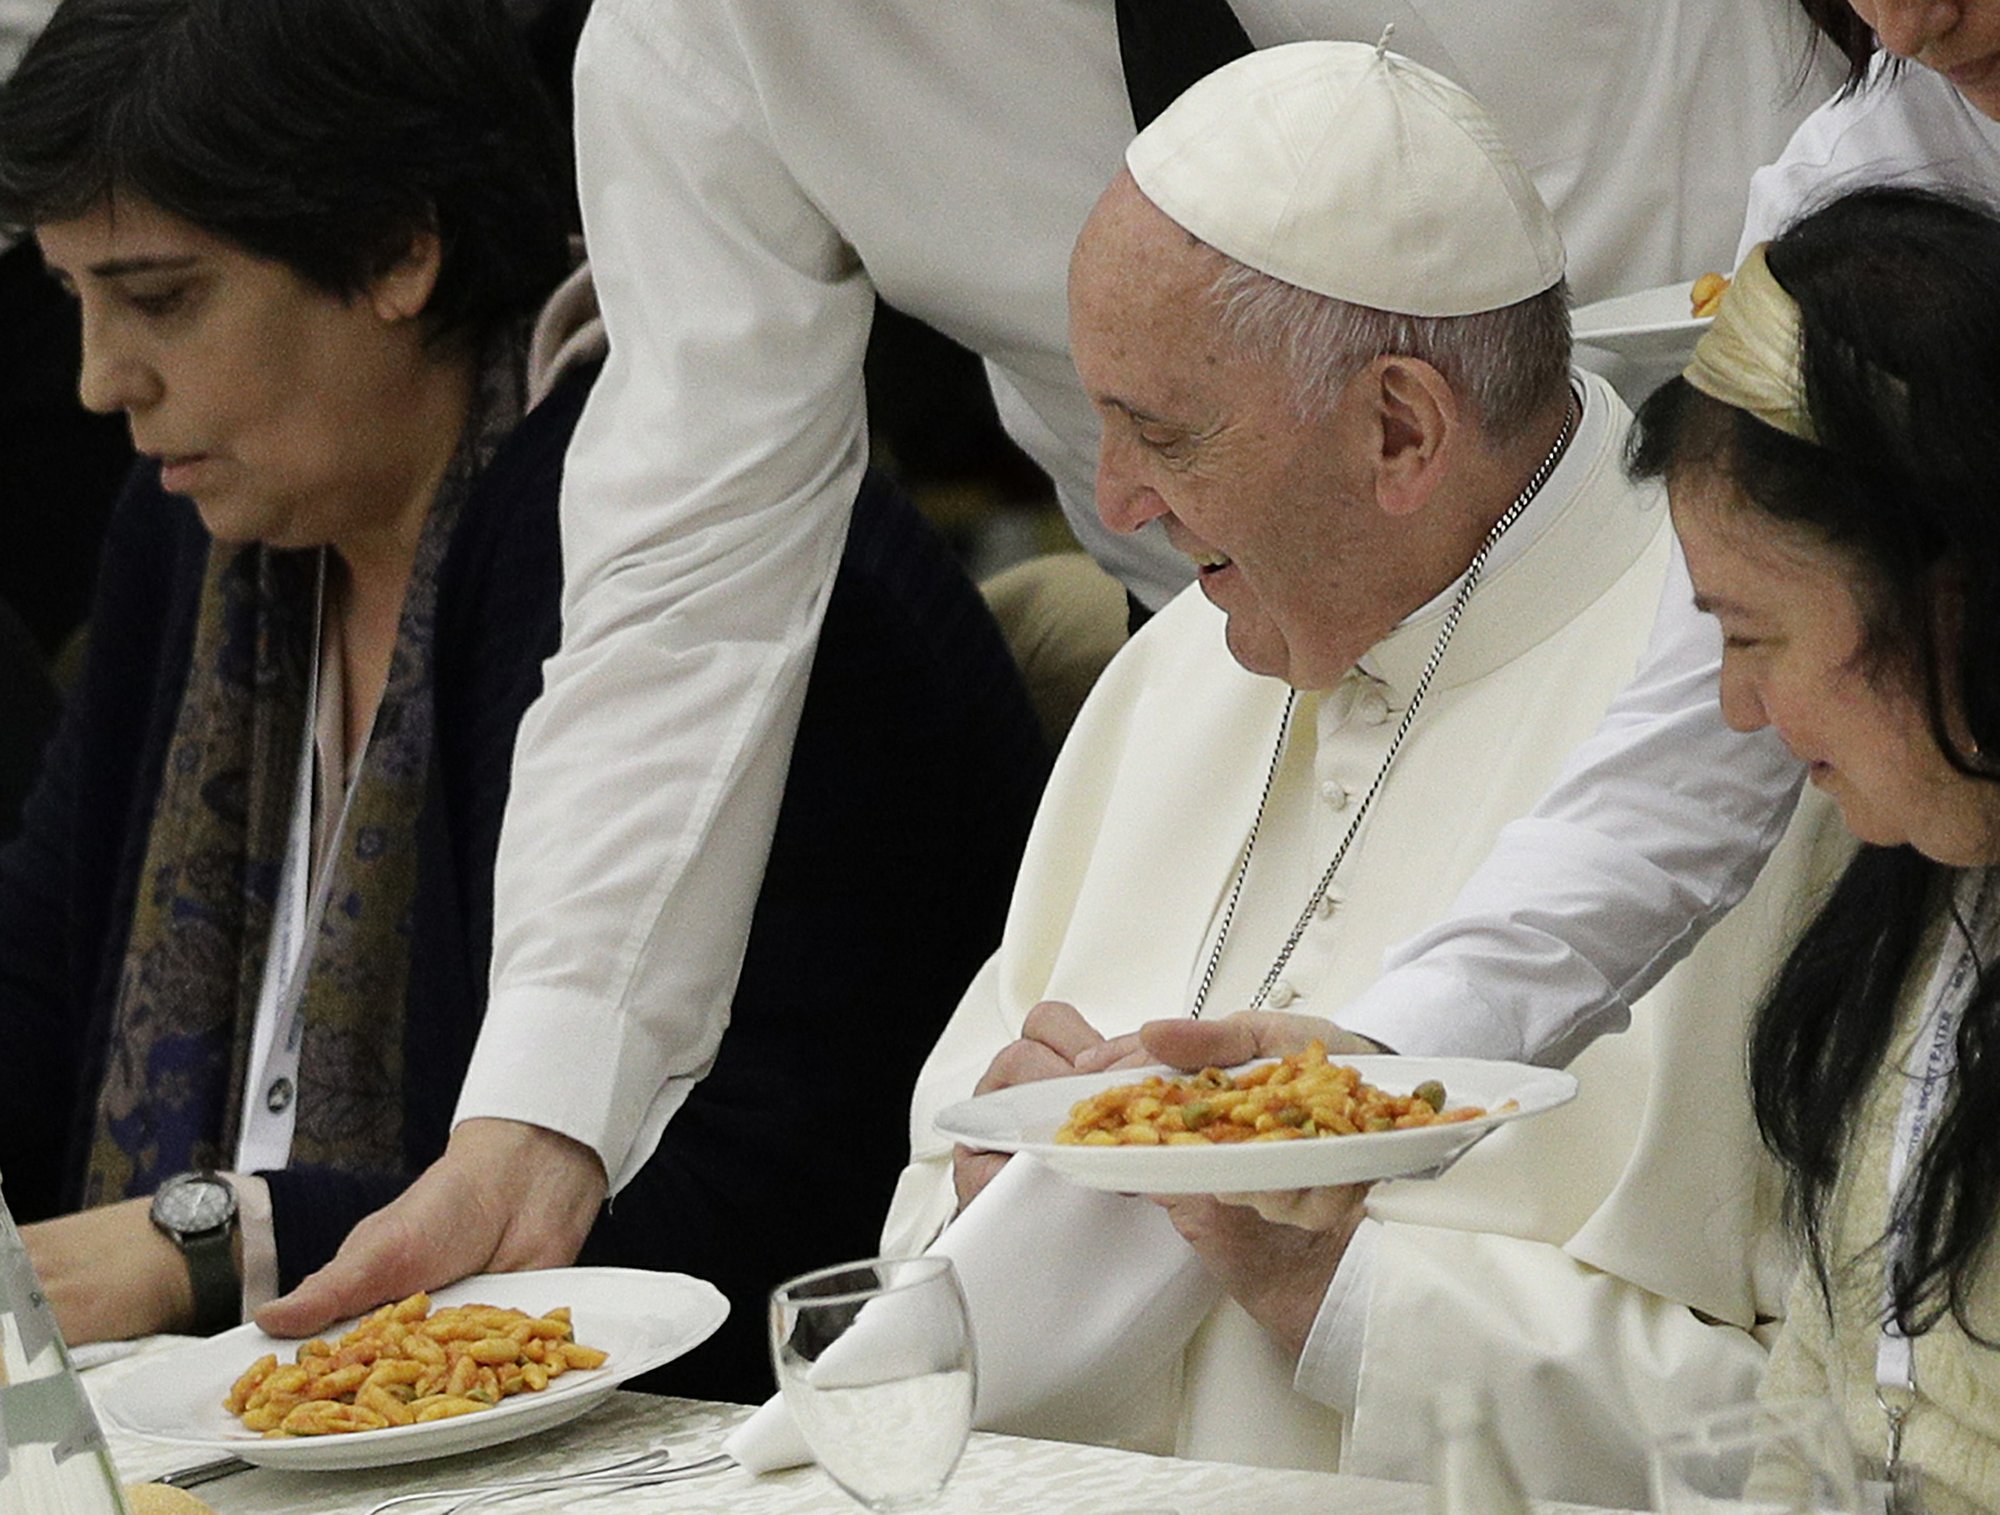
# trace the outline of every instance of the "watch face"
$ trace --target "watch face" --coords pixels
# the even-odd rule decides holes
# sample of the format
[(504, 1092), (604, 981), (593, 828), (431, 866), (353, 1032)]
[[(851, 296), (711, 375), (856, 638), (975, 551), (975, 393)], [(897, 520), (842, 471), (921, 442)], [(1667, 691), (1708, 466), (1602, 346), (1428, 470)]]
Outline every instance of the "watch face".
[(228, 1220), (234, 1209), (234, 1194), (226, 1184), (216, 1180), (197, 1178), (174, 1183), (160, 1191), (154, 1200), (153, 1213), (160, 1223), (181, 1234), (192, 1235), (218, 1228)]

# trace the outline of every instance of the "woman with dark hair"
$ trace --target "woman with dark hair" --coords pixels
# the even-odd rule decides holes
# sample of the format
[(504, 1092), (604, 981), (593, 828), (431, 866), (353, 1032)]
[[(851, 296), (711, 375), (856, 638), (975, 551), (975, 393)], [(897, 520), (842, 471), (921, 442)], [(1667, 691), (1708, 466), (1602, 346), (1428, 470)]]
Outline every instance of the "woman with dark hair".
[[(0, 95), (0, 221), (28, 228), (83, 312), (85, 402), (126, 416), (143, 457), (110, 528), (85, 675), (0, 875), (0, 1176), (27, 1240), (71, 1341), (229, 1324), (325, 1263), (354, 1223), (395, 1196), (442, 1151), (486, 1002), (494, 861), (516, 729), (560, 636), (560, 464), (591, 376), (577, 370), (528, 404), (528, 320), (567, 268), (558, 136), (498, 0), (66, 0)], [(761, 1297), (782, 1276), (871, 1246), (905, 1150), (906, 1092), (939, 1024), (994, 941), (1043, 770), (1039, 734), (999, 637), (970, 586), (900, 501), (865, 490), (830, 604), (725, 1045), (656, 1153), (597, 1222), (584, 1259), (684, 1269), (720, 1283), (737, 1308), (722, 1337), (677, 1367), (676, 1387), (728, 1398), (767, 1392)], [(538, 1202), (594, 1216), (606, 1185), (594, 1152), (548, 1131), (580, 1156), (577, 1184)]]
[(1639, 414), (1635, 470), (1666, 478), (1697, 601), (1723, 631), (1722, 711), (1739, 731), (1771, 726), (1838, 806), (1861, 847), (1777, 979), (1752, 1031), (1751, 1074), (1759, 1128), (1786, 1172), (1789, 1208), (1807, 1257), (1765, 1385), (1768, 1396), (1832, 1396), (1860, 1447), (1923, 1473), (1931, 1515), (1993, 1508), (2000, 1499), (2000, 1279), (1990, 1257), (2000, 1214), (2000, 913), (2000, 764), (2000, 617), (2000, 220), (1975, 206), (1912, 190), (1874, 188), (1834, 201), (1747, 258), (1685, 376), (1656, 392)]
[[(472, 840), (503, 774), (513, 725), (535, 682), (534, 626), (560, 572), (552, 546), (519, 523), (551, 503), (580, 384), (523, 420), (526, 323), (568, 264), (559, 197), (562, 168), (547, 110), (496, 7), (474, 0), (379, 6), (360, 0), (67, 0), (0, 93), (0, 221), (30, 231), (84, 316), (84, 403), (125, 417), (142, 455), (106, 540), (89, 666), (0, 875), (0, 1067), (7, 1084), (0, 1162), (11, 1204), (25, 1220), (93, 1206), (32, 1239), (67, 1328), (81, 1338), (241, 1318), (233, 1267), (214, 1237), (229, 1235), (231, 1191), (187, 1172), (272, 1170), (269, 1185), (245, 1186), (249, 1279), (287, 1270), (297, 1228), (358, 1218), (333, 1192), (400, 1169), (435, 1120), (406, 1095), (477, 991), (463, 974), (452, 1003), (406, 1019), (426, 952), (467, 917), (421, 877)], [(182, 1206), (148, 1226), (146, 1197), (166, 1187)]]
[(1801, 124), (1779, 159), (1753, 175), (1739, 256), (1833, 194), (1863, 182), (1897, 182), (1947, 187), (1982, 195), (2000, 193), (2000, 0), (1797, 0), (1814, 29), (1845, 61), (1849, 72), (1840, 90)]

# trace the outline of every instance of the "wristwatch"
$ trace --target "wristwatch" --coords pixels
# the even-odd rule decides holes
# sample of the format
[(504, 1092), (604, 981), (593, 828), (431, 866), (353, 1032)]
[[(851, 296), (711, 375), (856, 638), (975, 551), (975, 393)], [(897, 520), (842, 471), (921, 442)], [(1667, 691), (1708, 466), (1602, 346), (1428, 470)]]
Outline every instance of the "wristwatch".
[(210, 1336), (241, 1321), (241, 1284), (233, 1244), (239, 1214), (234, 1188), (212, 1170), (182, 1172), (166, 1180), (156, 1192), (149, 1211), (152, 1224), (179, 1247), (188, 1268), (194, 1304), (194, 1332)]

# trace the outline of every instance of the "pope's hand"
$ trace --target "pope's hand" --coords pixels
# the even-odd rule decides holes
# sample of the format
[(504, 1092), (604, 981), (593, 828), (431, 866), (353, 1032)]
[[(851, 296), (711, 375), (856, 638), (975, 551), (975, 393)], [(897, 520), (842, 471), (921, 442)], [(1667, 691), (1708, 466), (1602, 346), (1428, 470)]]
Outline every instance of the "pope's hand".
[(1251, 1208), (1217, 1196), (1181, 1195), (1155, 1197), (1208, 1271), (1239, 1304), (1273, 1336), (1294, 1363), (1302, 1351), (1329, 1286), (1362, 1214), (1363, 1186), (1315, 1192), (1350, 1196), (1338, 1223), (1313, 1229), (1268, 1220)]
[(303, 1336), (389, 1300), (441, 1286), (473, 1273), (514, 1271), (572, 1263), (607, 1194), (606, 1172), (590, 1147), (549, 1129), (508, 1120), (477, 1119), (464, 1122), (453, 1131), (445, 1152), (397, 1200), (359, 1223), (330, 1262), (288, 1294), (255, 1312), (258, 1324), (275, 1336)]
[(1317, 1017), (1252, 1010), (1213, 1020), (1169, 1019), (1146, 1022), (1138, 1034), (1140, 1043), (1152, 1060), (1192, 1072), (1208, 1067), (1227, 1067), (1261, 1058), (1279, 1057), (1304, 1050), (1311, 1041), (1318, 1039), (1332, 1056), (1378, 1055), (1390, 1049)]
[[(1136, 1034), (1107, 1039), (1089, 1025), (1071, 1004), (1046, 1000), (1033, 1007), (1023, 1022), (1022, 1036), (999, 1053), (975, 1087), (975, 1095), (1049, 1078), (1144, 1065), (1149, 1059)], [(1001, 1169), (1009, 1155), (970, 1148), (961, 1144), (953, 1149), (953, 1173), (959, 1208), (963, 1209)]]
[[(1295, 1361), (1304, 1345), (1332, 1277), (1363, 1214), (1367, 1186), (1353, 1185), (1255, 1194), (1215, 1196), (1185, 1195), (1157, 1197), (1178, 1231), (1231, 1296), (1272, 1335)], [(1179, 1019), (1150, 1022), (1141, 1029), (1140, 1040), (1148, 1058), (1191, 1072), (1300, 1051), (1315, 1038), (1336, 1055), (1351, 1056), (1383, 1052), (1381, 1046), (1317, 1018), (1268, 1012), (1247, 1012), (1212, 1021)]]
[(71, 1346), (189, 1329), (194, 1315), (192, 1288), (184, 1259), (176, 1246), (150, 1223), (150, 1200), (141, 1197), (22, 1227), (27, 1252), (64, 1337)]

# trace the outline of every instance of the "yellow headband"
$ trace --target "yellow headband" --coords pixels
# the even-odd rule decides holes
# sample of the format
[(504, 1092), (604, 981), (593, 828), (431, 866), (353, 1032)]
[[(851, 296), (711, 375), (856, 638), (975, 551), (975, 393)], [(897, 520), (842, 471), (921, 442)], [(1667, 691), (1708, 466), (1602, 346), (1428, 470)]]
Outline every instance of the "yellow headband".
[(1801, 319), (1798, 306), (1767, 268), (1764, 243), (1757, 245), (1744, 260), (1724, 295), (1712, 326), (1701, 336), (1683, 376), (1696, 389), (1726, 404), (1747, 411), (1772, 427), (1810, 443), (1818, 440), (1806, 405), (1800, 368), (1802, 350)]

